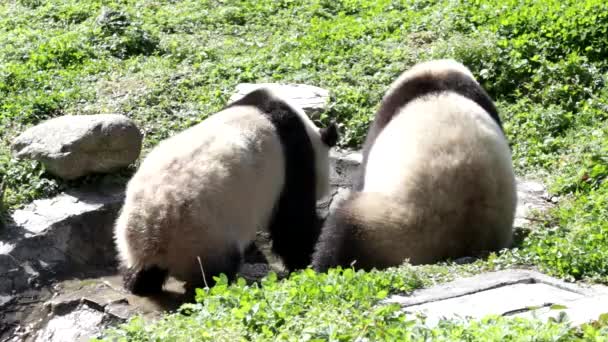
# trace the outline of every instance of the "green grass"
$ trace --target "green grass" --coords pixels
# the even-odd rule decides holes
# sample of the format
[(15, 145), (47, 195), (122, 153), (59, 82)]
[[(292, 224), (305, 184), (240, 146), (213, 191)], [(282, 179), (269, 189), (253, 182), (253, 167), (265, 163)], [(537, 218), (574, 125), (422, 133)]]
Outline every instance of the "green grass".
[[(17, 0), (0, 2), (0, 172), (6, 179), (5, 203), (10, 211), (38, 198), (49, 196), (71, 185), (47, 175), (38, 163), (11, 159), (8, 143), (25, 128), (61, 114), (123, 113), (133, 119), (145, 132), (145, 152), (162, 139), (196, 123), (223, 106), (239, 82), (301, 82), (328, 88), (332, 95), (330, 108), (314, 119), (323, 124), (336, 117), (342, 128), (341, 146), (359, 147), (385, 88), (404, 70), (416, 62), (433, 58), (453, 57), (468, 65), (497, 102), (512, 149), (517, 173), (543, 179), (560, 199), (560, 205), (529, 228), (518, 247), (504, 251), (470, 267), (445, 265), (401, 273), (401, 277), (437, 278), (431, 273), (465, 272), (475, 273), (519, 265), (534, 266), (549, 274), (568, 279), (608, 283), (608, 82), (608, 4), (602, 0), (530, 1), (509, 0), (457, 1), (285, 0), (165, 1), (141, 0), (88, 1), (68, 0), (56, 1)], [(395, 324), (408, 327), (400, 333), (426, 334), (416, 324), (408, 325), (389, 308), (369, 317), (377, 300), (373, 296), (352, 314), (346, 336), (361, 328), (372, 336)], [(521, 331), (520, 338), (535, 330), (560, 335), (573, 333), (563, 327), (500, 319), (479, 324), (446, 326), (436, 333), (472, 339), (482, 330)], [(315, 336), (337, 336), (342, 333), (328, 324), (344, 320), (338, 302), (323, 303), (312, 300), (306, 305), (321, 318), (309, 317)], [(202, 325), (211, 332), (222, 328), (227, 335), (243, 332), (261, 334), (243, 322), (222, 326)], [(207, 314), (201, 308), (188, 318), (173, 317), (165, 324), (187, 324)], [(263, 292), (265, 296), (279, 296), (280, 286), (295, 286), (287, 281)], [(217, 296), (242, 296), (242, 285)], [(390, 274), (380, 272), (368, 277), (385, 277)], [(395, 288), (377, 285), (378, 291)], [(267, 318), (276, 325), (281, 318)], [(407, 282), (407, 287), (424, 286)], [(309, 281), (326, 281), (312, 277)]]
[(577, 327), (570, 326), (567, 321), (551, 320), (544, 322), (534, 319), (510, 318), (491, 316), (476, 320), (457, 319), (439, 322), (435, 327), (426, 326), (424, 318), (402, 313), (396, 304), (378, 305), (378, 301), (385, 298), (389, 293), (409, 291), (429, 283), (427, 277), (410, 267), (403, 267), (399, 271), (393, 270), (382, 272), (355, 272), (350, 269), (343, 270), (331, 270), (326, 274), (318, 274), (311, 270), (291, 274), (289, 280), (277, 281), (273, 273), (260, 284), (249, 286), (242, 280), (228, 287), (225, 277), (214, 287), (207, 291), (200, 289), (197, 294), (197, 304), (185, 304), (181, 312), (167, 316), (152, 325), (139, 318), (134, 318), (128, 325), (108, 331), (104, 339), (110, 341), (362, 341), (599, 341), (608, 339), (608, 317), (602, 317), (597, 322)]

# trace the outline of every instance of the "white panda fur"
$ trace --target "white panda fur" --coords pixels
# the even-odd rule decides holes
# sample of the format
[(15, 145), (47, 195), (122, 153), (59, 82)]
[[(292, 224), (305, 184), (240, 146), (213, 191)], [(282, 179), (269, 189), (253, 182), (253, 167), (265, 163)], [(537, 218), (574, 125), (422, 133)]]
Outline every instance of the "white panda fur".
[(303, 268), (308, 264), (319, 232), (315, 204), (328, 190), (329, 150), (337, 141), (337, 130), (334, 123), (325, 129), (318, 129), (302, 110), (266, 89), (254, 91), (198, 124), (160, 143), (150, 152), (128, 184), (124, 205), (115, 226), (115, 239), (125, 285), (133, 293), (144, 295), (159, 293), (168, 274), (187, 282), (187, 286), (202, 286), (202, 276), (197, 258), (201, 258), (207, 282), (211, 282), (213, 276), (224, 273), (232, 280), (240, 265), (244, 249), (254, 240), (258, 230), (270, 230), (274, 251), (283, 258), (288, 268)]
[(402, 74), (390, 87), (382, 102), (365, 143), (362, 170), (353, 193), (330, 215), (324, 226), (313, 256), (313, 267), (319, 271), (338, 266), (368, 269), (398, 266), (407, 259), (413, 264), (424, 264), (501, 249), (510, 246), (512, 239), (512, 227), (517, 200), (510, 148), (502, 130), (498, 114), (490, 98), (465, 66), (453, 60), (435, 60), (419, 64)]

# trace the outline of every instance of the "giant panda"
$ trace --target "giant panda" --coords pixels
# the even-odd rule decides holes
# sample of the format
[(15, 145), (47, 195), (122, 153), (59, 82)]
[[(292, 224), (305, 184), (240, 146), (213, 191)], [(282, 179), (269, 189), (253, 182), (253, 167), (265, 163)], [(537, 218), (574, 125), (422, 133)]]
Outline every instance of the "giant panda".
[(261, 88), (251, 92), (200, 123), (160, 143), (149, 153), (127, 185), (125, 201), (115, 225), (115, 239), (125, 288), (136, 295), (151, 295), (161, 292), (164, 283), (169, 275), (185, 282), (187, 292), (212, 281), (213, 277), (223, 272), (232, 281), (241, 264), (244, 250), (254, 241), (257, 231), (268, 230), (273, 242), (272, 249), (290, 270), (303, 268), (310, 264), (311, 255), (320, 230), (320, 223), (316, 210), (316, 201), (327, 193), (329, 185), (329, 150), (336, 144), (338, 133), (335, 122), (320, 130), (302, 110), (267, 88)]
[(496, 108), (488, 94), (464, 65), (452, 59), (420, 62), (403, 73), (389, 88), (382, 100), (364, 143), (361, 171), (351, 193), (326, 220), (313, 255), (313, 267), (320, 272), (338, 266), (368, 270), (374, 268), (380, 269), (399, 265), (408, 259), (411, 264), (428, 264), (447, 259), (480, 254), (508, 247), (512, 240), (512, 227), (516, 205), (516, 186), (510, 149)]

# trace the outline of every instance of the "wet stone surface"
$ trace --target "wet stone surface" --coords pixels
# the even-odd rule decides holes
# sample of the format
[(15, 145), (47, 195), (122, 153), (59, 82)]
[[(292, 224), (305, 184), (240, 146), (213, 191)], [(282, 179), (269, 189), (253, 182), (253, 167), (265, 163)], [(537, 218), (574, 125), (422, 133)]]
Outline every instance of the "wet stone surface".
[(73, 190), (53, 198), (36, 201), (24, 208), (13, 213), (11, 222), (5, 230), (0, 233), (0, 295), (4, 295), (29, 289), (44, 284), (49, 280), (77, 276), (88, 273), (97, 273), (115, 265), (116, 258), (113, 245), (112, 230), (113, 223), (123, 200), (123, 189), (119, 187), (100, 189), (89, 189)]

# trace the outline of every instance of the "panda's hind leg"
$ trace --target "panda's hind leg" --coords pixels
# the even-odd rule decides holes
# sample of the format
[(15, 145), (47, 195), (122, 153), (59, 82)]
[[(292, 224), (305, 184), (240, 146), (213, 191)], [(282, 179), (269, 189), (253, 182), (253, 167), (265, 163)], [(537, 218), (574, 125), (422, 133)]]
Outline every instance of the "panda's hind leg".
[(147, 296), (162, 293), (162, 288), (168, 276), (168, 270), (155, 266), (140, 269), (132, 267), (127, 269), (122, 270), (123, 283), (125, 288), (132, 293), (141, 296)]
[(227, 249), (222, 255), (211, 257), (201, 258), (202, 269), (203, 273), (196, 277), (192, 280), (187, 282), (184, 286), (188, 296), (194, 296), (195, 288), (204, 288), (206, 285), (212, 288), (215, 284), (214, 278), (224, 273), (230, 282), (234, 281), (243, 261), (243, 253), (235, 244)]

